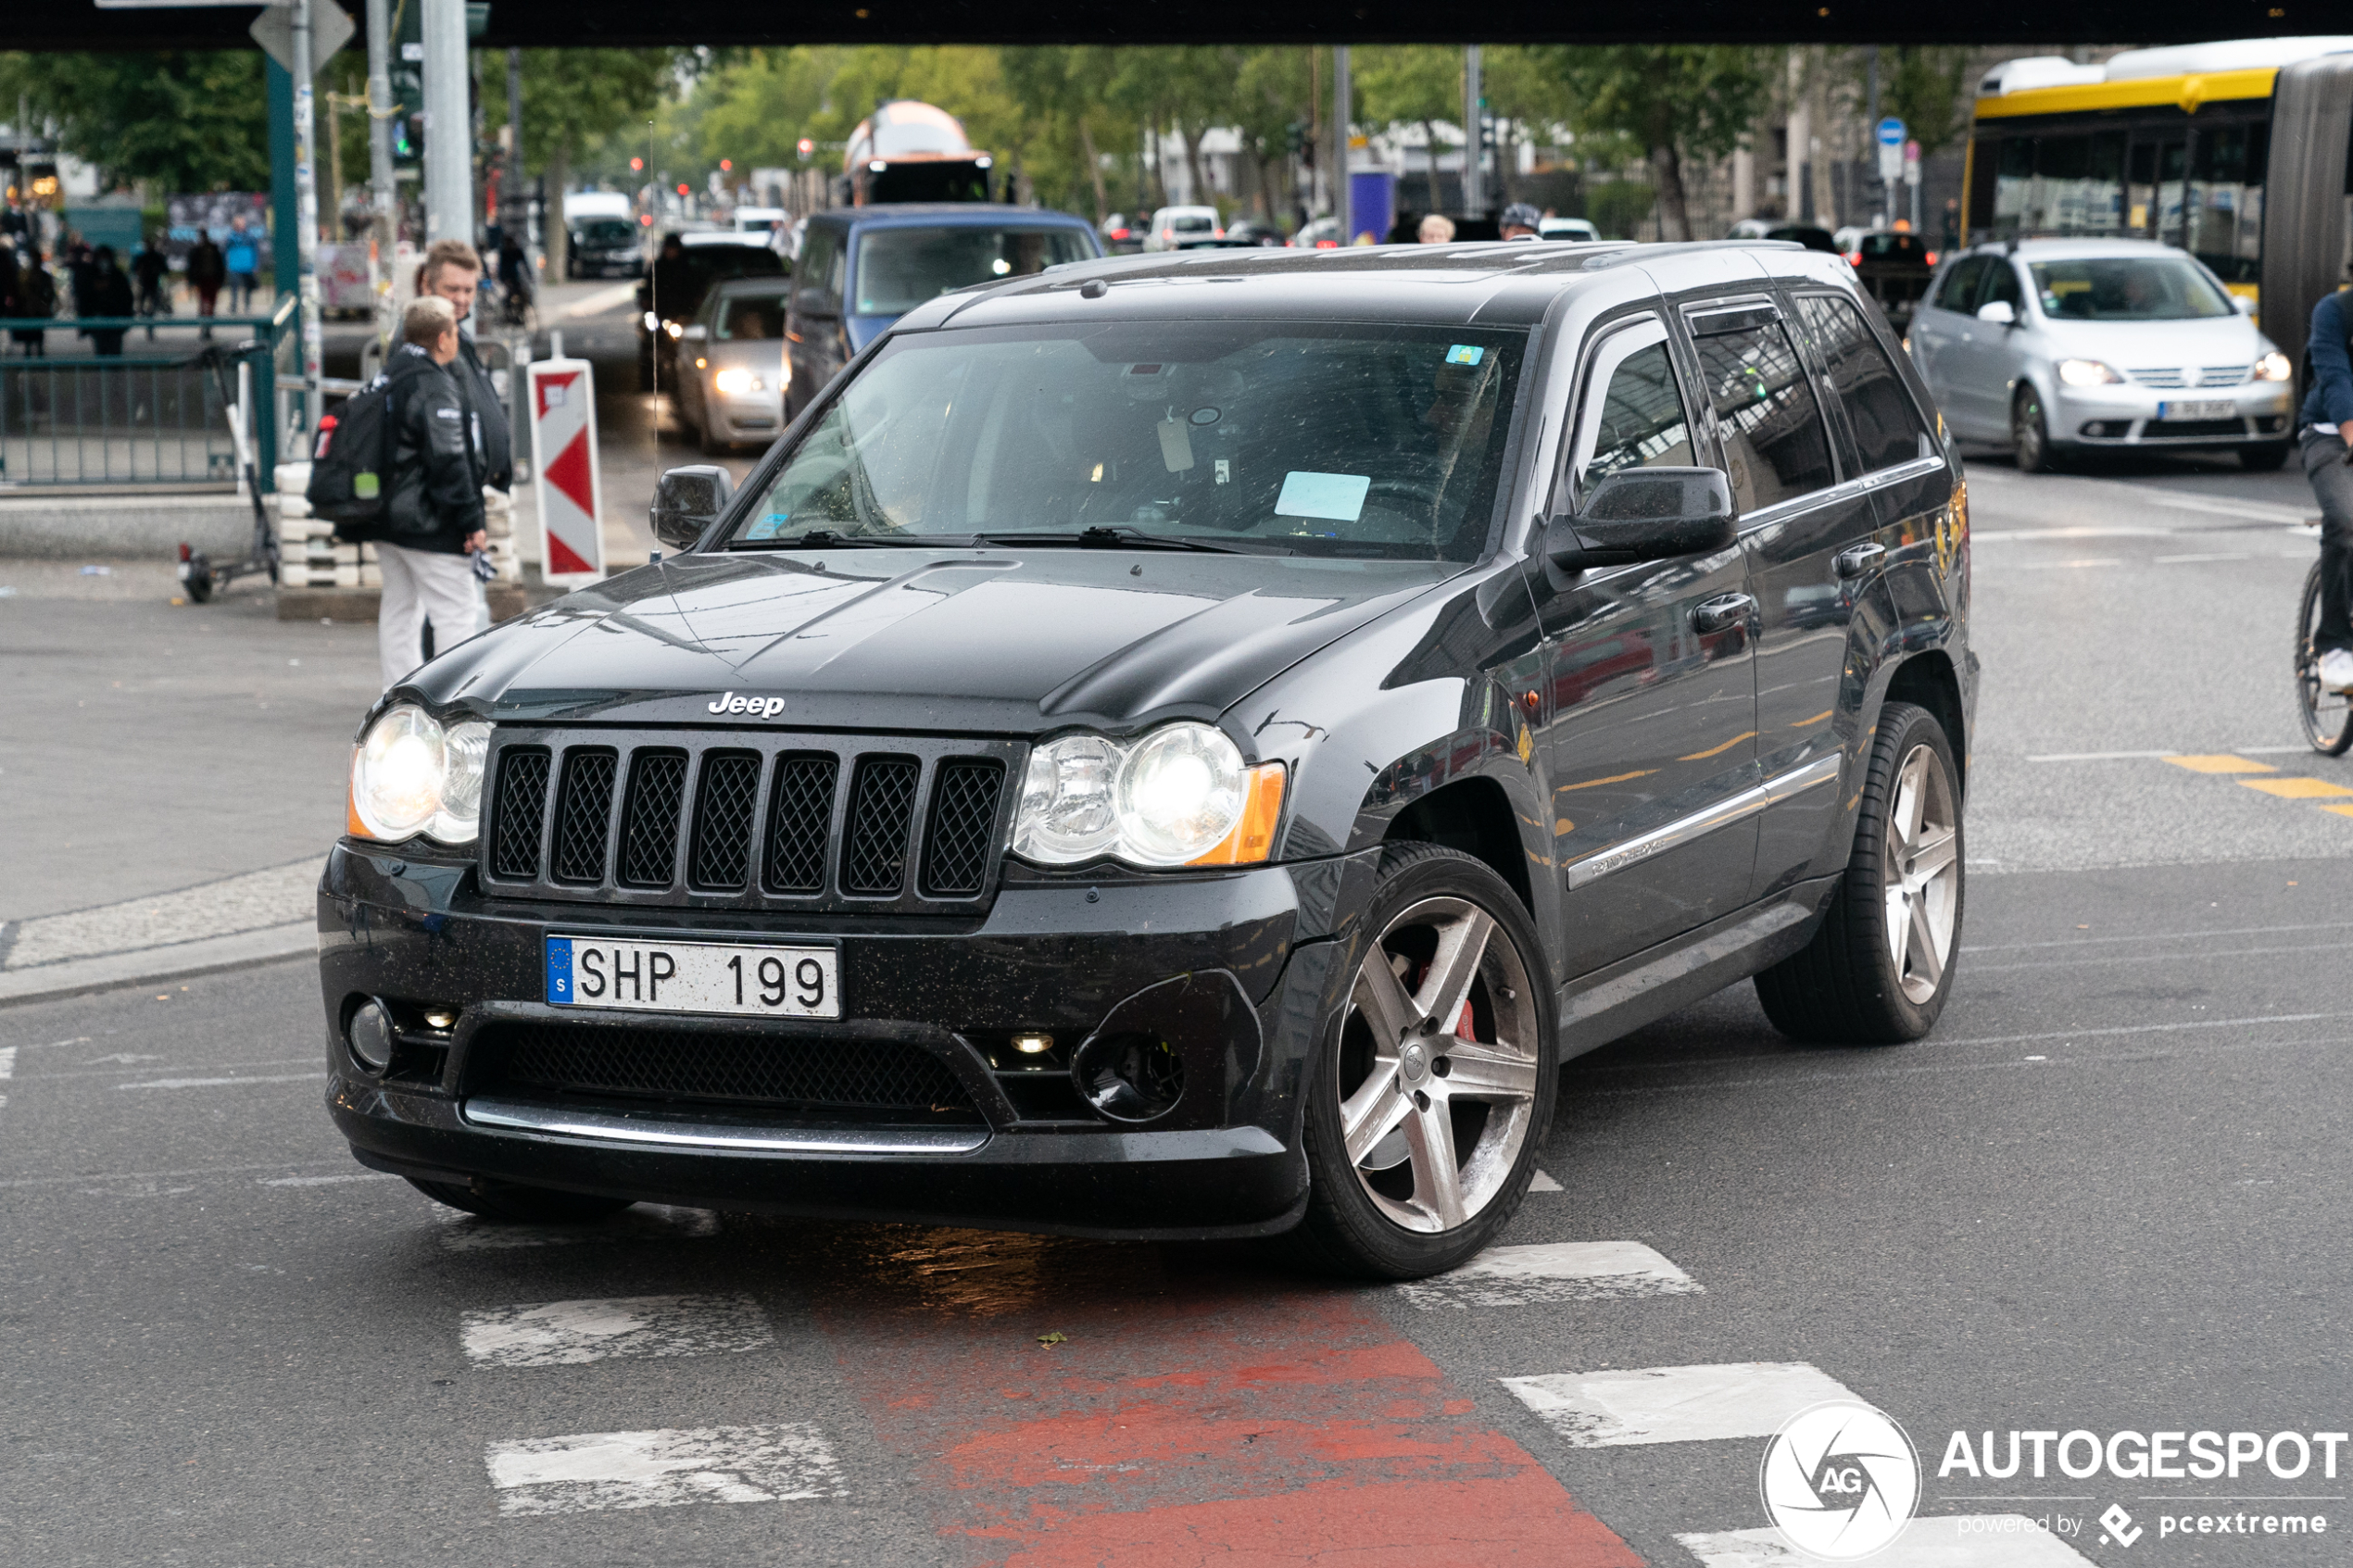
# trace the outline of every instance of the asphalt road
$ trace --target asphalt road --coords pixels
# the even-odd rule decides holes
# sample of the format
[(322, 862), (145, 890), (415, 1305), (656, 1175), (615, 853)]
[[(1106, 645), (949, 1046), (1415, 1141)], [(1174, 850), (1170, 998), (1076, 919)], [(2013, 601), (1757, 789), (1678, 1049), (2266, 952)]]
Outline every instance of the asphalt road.
[[(1874, 1052), (1792, 1047), (1740, 987), (1570, 1066), (1535, 1192), (1487, 1276), (1406, 1289), (1338, 1288), (1295, 1272), (1280, 1247), (1147, 1247), (647, 1209), (583, 1231), (498, 1230), (350, 1163), (322, 1114), (316, 983), (301, 960), (0, 1010), (0, 1561), (58, 1564), (589, 1563), (1763, 1563), (1760, 1436), (1791, 1403), (1845, 1390), (1893, 1414), (1921, 1451), (1923, 1519), (1882, 1564), (2299, 1564), (2346, 1562), (2351, 1452), (2286, 1478), (2256, 1462), (2218, 1480), (1971, 1476), (1944, 1464), (1951, 1435), (2021, 1431), (2326, 1433), (2353, 1426), (2344, 1323), (2353, 1276), (2346, 1130), (2353, 1006), (2337, 994), (2353, 831), (2353, 766), (2300, 751), (2285, 671), (2291, 606), (2313, 550), (2301, 480), (2191, 462), (2029, 479), (1995, 460), (1971, 465), (1976, 639), (1987, 666), (1968, 823), (1969, 903), (1955, 999), (1929, 1041)], [(2327, 1535), (2175, 1534), (2162, 1519), (2323, 1515)], [(2047, 1519), (2060, 1534), (1962, 1535), (1958, 1519)]]

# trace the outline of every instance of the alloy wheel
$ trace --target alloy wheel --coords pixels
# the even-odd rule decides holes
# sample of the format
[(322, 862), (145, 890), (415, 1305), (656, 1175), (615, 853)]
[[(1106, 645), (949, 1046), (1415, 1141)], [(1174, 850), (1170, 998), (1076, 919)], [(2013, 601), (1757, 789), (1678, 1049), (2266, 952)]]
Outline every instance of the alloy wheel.
[(2032, 390), (2026, 390), (2018, 399), (2014, 420), (2014, 445), (2019, 467), (2031, 471), (2039, 470), (2044, 460), (2045, 441), (2039, 398)]
[(1337, 1088), (1346, 1157), (1377, 1210), (1401, 1228), (1428, 1235), (1456, 1230), (1480, 1213), (1506, 1185), (1529, 1133), (1539, 1073), (1539, 1017), (1525, 962), (1508, 934), (1472, 901), (1440, 896), (1403, 910), (1372, 945), (1357, 974), (1342, 1027)]
[(1894, 968), (1905, 995), (1916, 1006), (1924, 1005), (1935, 995), (1949, 961), (1958, 908), (1959, 879), (1957, 819), (1950, 783), (1935, 751), (1925, 744), (1911, 749), (1898, 771), (1894, 799), (1889, 811), (1883, 865), (1887, 935)]

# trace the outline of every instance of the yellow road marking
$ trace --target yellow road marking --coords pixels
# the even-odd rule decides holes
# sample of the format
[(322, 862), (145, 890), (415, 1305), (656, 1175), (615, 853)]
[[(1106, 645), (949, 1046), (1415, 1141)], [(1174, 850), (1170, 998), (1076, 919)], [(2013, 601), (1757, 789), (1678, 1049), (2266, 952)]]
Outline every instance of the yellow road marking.
[(1711, 748), (1677, 759), (1681, 761), (1700, 760), (1715, 757), (1745, 740), (1755, 737), (1757, 732), (1753, 731), (1744, 733)]
[(2323, 780), (2306, 777), (2290, 777), (2276, 779), (2244, 779), (2237, 781), (2244, 786), (2283, 798), (2304, 799), (2353, 797), (2353, 789)]
[(1657, 771), (1654, 770), (1642, 770), (1557, 787), (1554, 793), (1565, 793), (1579, 789), (1629, 781), (1647, 776)]
[(1807, 727), (1823, 722), (1833, 716), (1835, 709), (1828, 710), (1806, 720), (1793, 722), (1789, 727)]
[(2164, 760), (2196, 772), (2214, 774), (2219, 773), (2275, 772), (2272, 767), (2229, 754), (2181, 755), (2165, 757)]
[(2327, 805), (2319, 808), (2322, 810), (2353, 818), (2353, 805)]

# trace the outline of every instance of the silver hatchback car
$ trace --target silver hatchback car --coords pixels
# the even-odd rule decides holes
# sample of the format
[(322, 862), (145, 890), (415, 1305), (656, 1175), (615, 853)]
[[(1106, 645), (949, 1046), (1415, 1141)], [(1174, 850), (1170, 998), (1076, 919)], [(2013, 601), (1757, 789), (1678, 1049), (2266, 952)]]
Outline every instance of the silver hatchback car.
[(2247, 469), (2276, 470), (2293, 449), (2293, 366), (2207, 268), (2181, 250), (2150, 242), (2116, 240), (2032, 240), (1977, 248), (1950, 261), (1910, 323), (1907, 346), (1954, 433), (1963, 440), (2012, 446), (2022, 470), (2047, 471), (2072, 452), (2099, 448), (2234, 449)]

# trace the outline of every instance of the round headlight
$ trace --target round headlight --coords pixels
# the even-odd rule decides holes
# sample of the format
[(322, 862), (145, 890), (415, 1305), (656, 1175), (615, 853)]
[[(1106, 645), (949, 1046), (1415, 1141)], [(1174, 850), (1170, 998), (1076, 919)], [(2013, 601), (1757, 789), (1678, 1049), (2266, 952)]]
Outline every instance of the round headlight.
[(1150, 865), (1181, 865), (1207, 853), (1227, 837), (1240, 819), (1247, 797), (1247, 782), (1239, 748), (1219, 730), (1206, 724), (1180, 723), (1155, 732), (1135, 747), (1118, 775), (1114, 799), (1124, 854)]
[(435, 838), (453, 845), (471, 843), (479, 836), (484, 766), (492, 728), (480, 721), (467, 721), (447, 728), (444, 746), (446, 770), (441, 793), (441, 807), (427, 831)]
[(447, 765), (447, 737), (441, 724), (417, 708), (404, 705), (391, 709), (371, 726), (354, 757), (351, 794), (353, 809), (370, 835), (387, 840), (404, 839), (422, 830), (442, 808)]
[(1123, 758), (1120, 749), (1104, 737), (1071, 734), (1033, 750), (1028, 763), (1013, 848), (1016, 852), (1051, 864), (1081, 861), (1112, 847), (1120, 834), (1114, 803), (1114, 784)]

